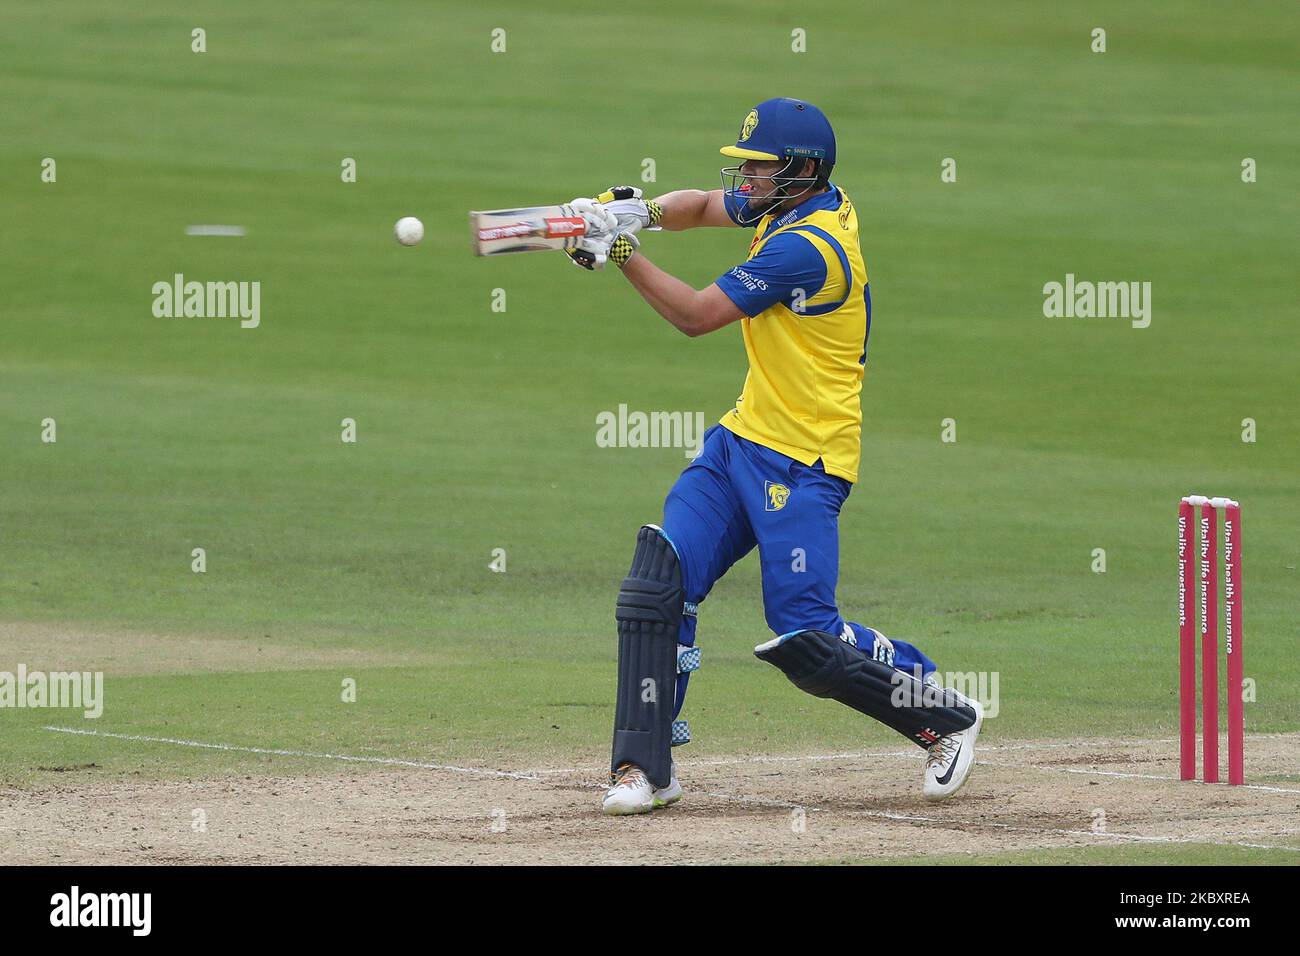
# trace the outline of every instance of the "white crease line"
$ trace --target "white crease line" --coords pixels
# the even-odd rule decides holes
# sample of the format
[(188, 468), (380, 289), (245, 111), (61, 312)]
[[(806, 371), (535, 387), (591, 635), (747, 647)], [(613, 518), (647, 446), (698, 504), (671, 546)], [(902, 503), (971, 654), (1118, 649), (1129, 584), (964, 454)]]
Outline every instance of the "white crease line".
[[(1169, 775), (1143, 774), (1139, 773), (1095, 770), (1067, 767), (1057, 767), (1032, 764), (1017, 764), (983, 761), (976, 757), (977, 766), (981, 762), (986, 765), (1012, 769), (1030, 769), (1034, 770), (1096, 776), (1182, 782), (1177, 776)], [(1241, 784), (1230, 789), (1296, 794), (1300, 794), (1300, 789), (1263, 785)]]
[(709, 760), (683, 762), (683, 766), (701, 767), (726, 766), (744, 764), (768, 764), (810, 762), (820, 762), (836, 760), (861, 760), (873, 758), (920, 758), (922, 754), (920, 748), (916, 748), (915, 754), (909, 751), (884, 751), (795, 756), (754, 756), (743, 758), (724, 758)]
[[(922, 750), (918, 747), (903, 751), (871, 751), (808, 755), (756, 756), (683, 761), (682, 766), (691, 768), (729, 766), (755, 764), (770, 764), (820, 762), (839, 760), (865, 760), (873, 758), (899, 758), (919, 760), (924, 756)], [(992, 751), (1051, 748), (1076, 745), (1063, 743), (1058, 745), (1015, 745), (980, 747), (981, 752)], [(554, 769), (543, 768), (530, 771), (541, 776), (580, 772), (582, 768), (566, 768)]]
[[(746, 757), (683, 761), (683, 767), (708, 767), (752, 764), (820, 762), (836, 760), (860, 760), (874, 758), (896, 758), (923, 759), (920, 747), (901, 751), (867, 751), (806, 755), (753, 756)], [(1008, 752), (1073, 748), (1081, 748), (1080, 741), (1063, 741), (1017, 744), (991, 745), (980, 745), (979, 752)], [(1094, 749), (1107, 747), (1132, 747), (1138, 744), (1176, 743), (1177, 738), (1128, 740), (1090, 738), (1081, 746), (1085, 749)], [(543, 776), (548, 775), (578, 772), (580, 768), (541, 768), (529, 772)], [(1257, 735), (1262, 739), (1265, 735)]]
[(460, 773), (516, 779), (537, 780), (537, 776), (532, 774), (389, 758), (357, 756), (339, 754), (241, 746), (152, 736), (122, 734), (73, 728), (46, 726), (45, 731), (116, 739), (137, 742), (159, 743), (205, 749), (256, 754), (339, 760), (343, 761), (446, 771)]
[[(711, 767), (751, 764), (816, 762), (834, 760), (865, 759), (873, 757), (900, 757), (920, 759), (922, 754), (918, 747), (915, 753), (907, 752), (868, 752), (816, 755), (777, 756), (770, 757), (758, 756), (741, 758), (723, 758), (708, 760), (694, 760), (684, 761), (679, 765), (684, 768)], [(582, 772), (587, 772), (591, 768), (571, 768), (549, 769), (544, 768), (530, 771), (540, 776)]]
[(245, 227), (236, 225), (202, 224), (187, 225), (184, 232), (188, 236), (214, 236), (241, 237), (246, 235)]

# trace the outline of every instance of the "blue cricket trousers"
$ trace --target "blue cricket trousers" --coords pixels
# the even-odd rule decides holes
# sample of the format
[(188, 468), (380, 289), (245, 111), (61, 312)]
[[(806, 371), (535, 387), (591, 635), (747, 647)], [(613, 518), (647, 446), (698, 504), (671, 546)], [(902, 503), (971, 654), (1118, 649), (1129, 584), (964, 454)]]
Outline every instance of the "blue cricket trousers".
[[(838, 516), (852, 486), (847, 480), (827, 474), (820, 461), (809, 466), (715, 425), (705, 433), (701, 454), (683, 471), (666, 498), (662, 528), (676, 549), (681, 562), (686, 601), (701, 603), (717, 580), (757, 545), (760, 557), (765, 615), (768, 626), (778, 635), (811, 628), (840, 636), (849, 628), (860, 651), (871, 656), (878, 632), (841, 617), (834, 598), (838, 575)], [(935, 670), (935, 664), (909, 643), (892, 639), (894, 666), (912, 673), (918, 664), (924, 674)], [(683, 617), (678, 643), (693, 647), (696, 636), (696, 616)], [(681, 712), (689, 673), (678, 677), (676, 711)]]

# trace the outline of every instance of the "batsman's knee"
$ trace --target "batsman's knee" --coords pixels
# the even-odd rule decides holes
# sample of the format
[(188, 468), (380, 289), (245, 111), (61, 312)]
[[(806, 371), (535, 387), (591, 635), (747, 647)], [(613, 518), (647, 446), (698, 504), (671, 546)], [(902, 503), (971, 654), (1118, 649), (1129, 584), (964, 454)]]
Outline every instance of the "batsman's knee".
[(835, 607), (817, 610), (796, 606), (791, 603), (773, 603), (765, 605), (765, 622), (774, 635), (781, 635), (803, 630), (813, 630), (840, 634), (844, 626), (844, 621)]

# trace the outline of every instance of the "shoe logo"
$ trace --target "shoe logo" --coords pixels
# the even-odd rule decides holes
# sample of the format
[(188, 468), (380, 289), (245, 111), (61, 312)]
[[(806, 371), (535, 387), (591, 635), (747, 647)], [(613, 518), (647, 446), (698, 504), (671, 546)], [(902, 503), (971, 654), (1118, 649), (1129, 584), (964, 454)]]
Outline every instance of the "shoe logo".
[(791, 492), (788, 487), (780, 483), (765, 481), (765, 511), (772, 512), (781, 510), (785, 507)]
[(937, 783), (941, 785), (945, 785), (950, 781), (956, 766), (961, 750), (962, 744), (959, 744), (957, 750), (954, 754), (952, 760), (946, 773), (941, 777), (937, 779)]

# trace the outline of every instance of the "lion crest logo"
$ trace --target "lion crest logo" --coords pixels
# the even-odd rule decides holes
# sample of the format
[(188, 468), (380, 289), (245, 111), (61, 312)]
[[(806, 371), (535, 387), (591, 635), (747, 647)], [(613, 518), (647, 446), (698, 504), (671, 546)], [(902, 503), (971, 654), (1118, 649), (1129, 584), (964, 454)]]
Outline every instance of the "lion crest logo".
[(765, 485), (766, 500), (765, 510), (771, 512), (782, 510), (788, 501), (790, 490), (783, 484), (767, 481)]
[(739, 142), (744, 142), (748, 140), (757, 126), (759, 121), (759, 115), (756, 109), (750, 111), (743, 122), (739, 138)]

